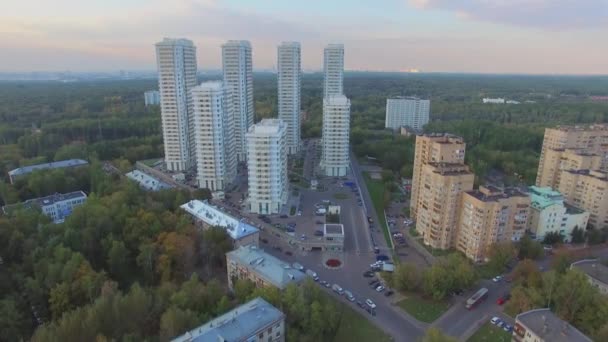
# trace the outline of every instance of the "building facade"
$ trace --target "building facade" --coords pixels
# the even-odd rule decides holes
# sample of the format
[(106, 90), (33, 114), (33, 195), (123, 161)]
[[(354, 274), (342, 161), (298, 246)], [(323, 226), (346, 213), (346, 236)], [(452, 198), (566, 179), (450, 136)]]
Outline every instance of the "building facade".
[(429, 123), (430, 100), (425, 100), (413, 97), (404, 97), (400, 98), (387, 99), (386, 108), (385, 127), (397, 130), (404, 126), (410, 127), (420, 132), (425, 124)]
[[(558, 188), (556, 178), (558, 174), (556, 170), (560, 168), (559, 156), (552, 156), (547, 153), (551, 150), (556, 150), (563, 153), (566, 149), (578, 150), (584, 154), (598, 155), (600, 159), (600, 169), (605, 170), (608, 166), (608, 125), (600, 124), (583, 126), (560, 126), (553, 128), (546, 128), (544, 136), (536, 182), (536, 186)], [(593, 167), (579, 167), (593, 169)]]
[(234, 247), (237, 248), (241, 246), (251, 245), (258, 246), (259, 242), (259, 229), (236, 218), (205, 201), (196, 200), (192, 200), (180, 206), (180, 207), (192, 216), (196, 225), (202, 228), (216, 227), (220, 227), (226, 230), (227, 234), (231, 237)]
[(586, 274), (589, 282), (593, 286), (598, 289), (599, 292), (604, 295), (608, 295), (608, 267), (603, 264), (596, 259), (588, 259), (575, 262), (571, 265), (571, 269), (576, 269)]
[(287, 126), (281, 119), (265, 119), (250, 128), (246, 136), (247, 142), (248, 187), (249, 195), (248, 200), (250, 212), (261, 214), (272, 214), (280, 212), (281, 208), (287, 202), (288, 196), (287, 153)]
[(343, 86), (344, 62), (344, 44), (328, 44), (324, 50), (324, 90), (323, 97), (327, 98), (332, 95), (344, 95)]
[(132, 171), (125, 174), (126, 177), (134, 181), (143, 189), (149, 191), (158, 191), (172, 188), (172, 186), (160, 180), (159, 179), (144, 172), (136, 169)]
[(169, 171), (185, 171), (194, 166), (193, 156), (194, 136), (190, 129), (192, 123), (190, 90), (197, 85), (196, 49), (191, 40), (165, 38), (162, 42), (156, 43), (156, 51), (160, 98), (164, 151), (166, 166)]
[(147, 106), (156, 105), (160, 105), (160, 92), (156, 90), (152, 90), (144, 92), (144, 101), (146, 108)]
[(517, 342), (591, 342), (592, 340), (567, 322), (561, 319), (547, 308), (543, 309), (537, 309), (521, 313), (516, 316), (515, 323), (513, 330), (512, 341)]
[(424, 134), (416, 137), (415, 153), (415, 157), (413, 169), (413, 174), (410, 207), (410, 215), (415, 221), (417, 217), (418, 200), (420, 188), (420, 179), (423, 166), (430, 162), (438, 162), (464, 164), (464, 160), (466, 145), (462, 137), (446, 134)]
[(246, 161), (246, 142), (245, 135), (254, 122), (253, 78), (252, 73), (252, 50), (249, 41), (241, 40), (231, 40), (222, 45), (222, 55), (223, 75), (224, 85), (232, 95), (233, 101), (233, 112), (234, 116), (233, 120), (234, 126), (233, 135), (234, 135), (237, 157), (238, 162)]
[(192, 89), (192, 93), (194, 124), (193, 128), (195, 139), (195, 148), (197, 181), (200, 188), (207, 188), (214, 192), (223, 190), (235, 180), (237, 168), (237, 160), (234, 137), (233, 112), (233, 103), (231, 94), (221, 81), (213, 81), (204, 83)]
[(322, 138), (322, 156), (321, 165), (326, 176), (333, 176), (342, 177), (346, 175), (350, 166), (349, 149), (350, 123), (350, 101), (345, 95), (331, 95), (323, 99), (323, 115)]
[(498, 242), (519, 240), (526, 232), (530, 206), (530, 199), (528, 195), (516, 189), (511, 188), (501, 189), (490, 186), (482, 187), (477, 190), (467, 191), (463, 193), (459, 211), (456, 248), (462, 252), (470, 259), (476, 262), (487, 262), (491, 246)]
[(174, 342), (208, 342), (231, 341), (262, 342), (281, 342), (285, 341), (285, 316), (282, 312), (260, 297), (241, 305), (226, 313), (172, 340)]
[(290, 284), (293, 283), (297, 284), (303, 281), (307, 277), (305, 273), (292, 267), (286, 262), (275, 257), (252, 245), (240, 247), (226, 254), (227, 266), (228, 285), (232, 290), (234, 285), (233, 280), (246, 279), (250, 280), (258, 287), (272, 286), (282, 290)]
[(4, 213), (8, 214), (13, 210), (19, 207), (31, 209), (40, 209), (43, 214), (47, 216), (56, 224), (64, 222), (67, 217), (71, 214), (74, 208), (85, 203), (87, 199), (87, 195), (82, 191), (69, 192), (71, 193), (59, 194), (59, 193), (47, 196), (28, 200), (22, 203), (11, 205), (7, 205), (2, 208)]
[(589, 213), (588, 224), (599, 229), (608, 227), (608, 174), (602, 171), (586, 170), (566, 170), (561, 172), (560, 181), (558, 191), (563, 194), (567, 202), (577, 208), (583, 209)]
[(424, 165), (420, 176), (420, 187), (417, 206), (418, 210), (416, 229), (423, 238), (425, 244), (438, 249), (448, 249), (455, 245), (457, 234), (458, 215), (463, 192), (473, 190), (474, 175), (466, 165), (458, 163), (431, 162)]
[(565, 170), (574, 170), (589, 169), (596, 170), (601, 168), (602, 158), (601, 156), (595, 153), (588, 152), (583, 149), (548, 149), (544, 152), (542, 169), (539, 169), (538, 177), (539, 179), (540, 187), (551, 187), (555, 189), (558, 188), (561, 181), (561, 173)]
[(585, 211), (578, 209), (564, 202), (564, 197), (560, 192), (556, 191), (549, 187), (540, 187), (532, 186), (528, 189), (531, 200), (531, 205), (530, 218), (528, 222), (528, 230), (534, 235), (537, 240), (542, 241), (548, 233), (553, 232), (559, 233), (563, 238), (565, 243), (571, 241), (571, 236), (572, 232), (575, 228), (586, 229), (589, 213)]
[(278, 117), (287, 124), (287, 135), (288, 153), (291, 154), (297, 153), (300, 149), (300, 137), (301, 131), (300, 126), (301, 122), (300, 118), (301, 98), (301, 51), (300, 44), (296, 42), (284, 42), (279, 45), (277, 50), (278, 66)]

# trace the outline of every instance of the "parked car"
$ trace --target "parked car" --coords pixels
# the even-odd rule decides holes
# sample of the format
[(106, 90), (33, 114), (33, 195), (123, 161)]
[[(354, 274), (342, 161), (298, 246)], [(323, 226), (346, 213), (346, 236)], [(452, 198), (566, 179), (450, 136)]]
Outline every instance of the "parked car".
[(292, 267), (301, 271), (304, 271), (305, 267), (300, 264), (296, 262), (295, 261), (292, 265)]
[(390, 290), (384, 293), (385, 298), (386, 297), (392, 296), (394, 293), (394, 291)]
[(375, 288), (377, 289), (374, 289), (378, 292), (381, 292), (385, 290), (385, 287), (381, 285)]
[(373, 309), (376, 308), (376, 304), (371, 300), (370, 299), (366, 299), (365, 303), (368, 304), (366, 305)]
[(354, 302), (355, 300), (355, 298), (351, 291), (345, 290), (344, 293), (345, 296), (349, 301)]
[(502, 320), (499, 317), (495, 316), (490, 320), (491, 324), (495, 325)]
[(279, 216), (281, 217), (280, 218), (284, 219), (289, 217), (287, 216), (289, 215), (283, 214)]
[(493, 282), (497, 283), (501, 281), (503, 277), (500, 275), (495, 276), (492, 280)]
[(321, 230), (315, 230), (314, 235), (317, 236), (321, 237), (324, 236), (324, 232)]
[(324, 280), (321, 280), (320, 279), (319, 284), (324, 286), (328, 283)]
[(363, 302), (359, 301), (357, 301), (356, 304), (361, 308), (365, 308), (365, 304)]
[(378, 247), (374, 247), (374, 252), (375, 254), (379, 254), (380, 251)]
[(306, 274), (310, 276), (314, 281), (318, 281), (319, 279), (319, 278), (316, 272), (315, 272), (310, 269), (308, 269), (307, 271), (306, 269)]
[(503, 326), (503, 330), (507, 332), (511, 332), (512, 330), (512, 326), (508, 325), (510, 324), (506, 324)]
[(377, 255), (376, 258), (377, 261), (385, 261), (389, 260), (389, 257), (386, 255), (384, 255), (380, 254), (382, 255)]
[(376, 286), (379, 282), (380, 281), (376, 279), (372, 279), (374, 280), (371, 280), (368, 284), (373, 287), (375, 288)]
[(363, 273), (363, 276), (367, 278), (371, 278), (374, 277), (375, 273), (372, 271), (367, 271)]
[(343, 295), (344, 293), (344, 291), (342, 287), (337, 284), (333, 284), (332, 286), (332, 290), (340, 295)]
[(502, 295), (502, 296), (497, 299), (497, 303), (498, 305), (502, 305), (508, 301), (511, 297), (512, 296), (508, 293), (506, 293)]
[(324, 222), (320, 220), (318, 220), (317, 219), (316, 224), (324, 224)]

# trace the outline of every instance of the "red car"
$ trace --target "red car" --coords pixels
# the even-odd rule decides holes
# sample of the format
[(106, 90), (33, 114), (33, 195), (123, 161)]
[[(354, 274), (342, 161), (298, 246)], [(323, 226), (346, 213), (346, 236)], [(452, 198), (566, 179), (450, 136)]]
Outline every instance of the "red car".
[(511, 295), (507, 293), (497, 299), (497, 303), (498, 305), (502, 305), (511, 298)]

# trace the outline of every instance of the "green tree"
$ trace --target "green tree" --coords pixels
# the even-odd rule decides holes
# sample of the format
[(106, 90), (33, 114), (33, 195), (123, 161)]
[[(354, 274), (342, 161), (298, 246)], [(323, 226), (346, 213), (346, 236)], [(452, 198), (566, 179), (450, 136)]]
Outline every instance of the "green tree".
[(564, 238), (559, 232), (555, 231), (546, 234), (543, 240), (543, 244), (550, 245), (558, 244), (559, 243), (563, 243)]
[(397, 265), (394, 272), (392, 276), (393, 282), (395, 288), (401, 291), (413, 291), (419, 288), (421, 281), (421, 275), (420, 271), (415, 264), (410, 262), (406, 262)]
[(15, 341), (24, 340), (29, 337), (26, 332), (29, 327), (28, 318), (23, 311), (18, 305), (14, 298), (8, 296), (0, 301), (0, 330), (2, 333), (0, 340), (9, 341)]
[(159, 333), (161, 340), (170, 340), (175, 337), (182, 334), (187, 331), (196, 327), (199, 322), (196, 314), (189, 310), (183, 310), (175, 307), (171, 307), (162, 314), (160, 321), (160, 333)]
[(498, 274), (503, 272), (508, 264), (516, 255), (516, 251), (514, 246), (511, 242), (505, 241), (507, 242), (500, 242), (492, 244), (488, 249), (488, 253), (490, 260), (488, 263), (488, 267)]
[(108, 264), (110, 273), (118, 280), (124, 283), (126, 279), (125, 279), (130, 273), (130, 262), (131, 264), (130, 253), (128, 249), (127, 249), (122, 241), (116, 241), (114, 240), (110, 249), (108, 253)]
[(528, 235), (524, 235), (519, 242), (518, 247), (519, 248), (518, 255), (520, 259), (537, 259), (544, 254), (542, 245), (538, 242), (531, 239)]
[(572, 230), (571, 235), (571, 242), (576, 244), (585, 242), (585, 231), (577, 226)]

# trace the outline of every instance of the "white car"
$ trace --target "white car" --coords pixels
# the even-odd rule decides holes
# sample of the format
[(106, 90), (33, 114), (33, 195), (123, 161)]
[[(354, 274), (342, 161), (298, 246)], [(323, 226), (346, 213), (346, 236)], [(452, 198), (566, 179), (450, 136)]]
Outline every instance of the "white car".
[(385, 290), (385, 287), (381, 285), (377, 287), (376, 286), (376, 291), (379, 292), (381, 292)]
[(366, 299), (365, 303), (371, 308), (374, 309), (372, 308), (376, 308), (376, 304), (372, 301), (370, 299)]
[(502, 276), (500, 275), (497, 276), (492, 279), (493, 282), (497, 283), (501, 281), (502, 280)]
[(495, 325), (502, 320), (499, 317), (495, 316), (490, 320), (491, 324)]

